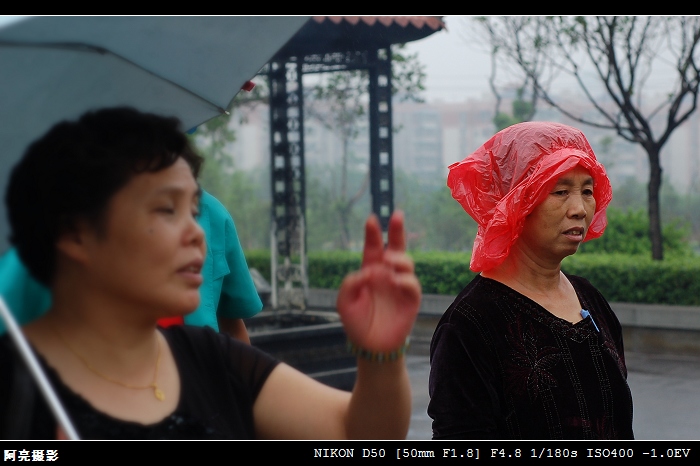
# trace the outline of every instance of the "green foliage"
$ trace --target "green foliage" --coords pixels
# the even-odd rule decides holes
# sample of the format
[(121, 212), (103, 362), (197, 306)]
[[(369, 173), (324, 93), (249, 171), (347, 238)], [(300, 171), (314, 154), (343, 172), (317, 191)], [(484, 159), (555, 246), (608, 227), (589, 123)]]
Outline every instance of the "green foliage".
[(477, 224), (463, 209), (459, 203), (452, 196), (450, 190), (446, 185), (430, 195), (429, 208), (424, 217), (427, 221), (427, 233), (430, 239), (425, 241), (425, 250), (455, 251), (471, 251), (477, 229)]
[[(684, 242), (690, 247), (696, 248), (700, 243), (700, 218), (697, 214), (700, 210), (700, 193), (691, 187), (691, 192), (685, 195), (680, 195), (674, 188), (673, 183), (669, 180), (664, 180), (660, 194), (660, 200), (664, 237), (675, 234), (669, 231), (673, 229), (685, 232)], [(646, 209), (647, 189), (646, 185), (630, 178), (614, 190), (614, 197), (610, 205), (625, 211)]]
[(229, 171), (233, 169), (232, 159), (225, 156), (225, 147), (236, 139), (235, 132), (229, 127), (230, 119), (230, 115), (222, 115), (222, 116), (212, 119), (198, 127), (193, 134), (189, 135), (190, 140), (197, 149), (199, 153), (207, 159), (214, 161), (209, 163), (210, 167), (205, 164), (205, 171), (201, 176), (214, 176), (213, 170), (222, 170)]
[(562, 270), (568, 273), (585, 277), (598, 288), (609, 302), (626, 302), (656, 304), (686, 305), (693, 306), (700, 305), (700, 281), (696, 279), (700, 271), (700, 260), (694, 257), (676, 258), (667, 258), (662, 261), (655, 261), (648, 255), (604, 254), (576, 254), (565, 259), (562, 264)]
[[(395, 209), (403, 211), (406, 219), (407, 247), (410, 251), (445, 251), (470, 252), (478, 226), (452, 197), (441, 176), (433, 180), (420, 179), (397, 169), (394, 173)], [(336, 249), (341, 249), (338, 216), (334, 199), (332, 180), (328, 178), (328, 173), (315, 166), (307, 166), (307, 243), (308, 251), (326, 251)], [(362, 246), (365, 219), (370, 212), (370, 200), (368, 195), (359, 201), (353, 212), (349, 225), (351, 236), (359, 241), (354, 241), (352, 250), (359, 251)], [(351, 180), (356, 186), (359, 182), (358, 173), (351, 173)]]
[(228, 177), (228, 181), (221, 192), (211, 193), (217, 197), (232, 215), (241, 244), (244, 249), (269, 247), (271, 222), (271, 203), (269, 199), (269, 190), (268, 173), (262, 169), (254, 171), (235, 171)]
[[(338, 179), (332, 186), (326, 187), (312, 180), (312, 188), (321, 191), (325, 191), (328, 196), (321, 203), (311, 202), (307, 204), (307, 212), (309, 229), (318, 222), (328, 229), (327, 222), (331, 219), (337, 223), (337, 234), (332, 235), (331, 240), (320, 241), (315, 237), (311, 238), (310, 249), (318, 247), (321, 242), (321, 248), (331, 245), (344, 250), (353, 249), (361, 237), (361, 227), (369, 210), (358, 206), (361, 200), (367, 198), (369, 175), (366, 171), (359, 186), (351, 186), (354, 168), (361, 165), (368, 166), (366, 160), (359, 162), (351, 151), (351, 144), (367, 124), (369, 95), (369, 72), (365, 70), (347, 70), (317, 75), (315, 84), (304, 91), (305, 113), (308, 117), (312, 118), (337, 135), (342, 145), (342, 158), (338, 167), (333, 167), (331, 171), (339, 172)], [(392, 77), (391, 81), (392, 93), (400, 100), (421, 101), (420, 94), (424, 89), (425, 72), (424, 67), (418, 60), (417, 54), (407, 54), (403, 45), (398, 45), (391, 48)], [(357, 229), (360, 224), (359, 236)]]
[(525, 88), (522, 86), (516, 90), (517, 96), (512, 102), (512, 113), (510, 114), (498, 111), (494, 117), (493, 120), (497, 132), (512, 125), (526, 121), (530, 121), (534, 116), (536, 109), (536, 95), (533, 95), (529, 101), (524, 99)]
[(357, 137), (359, 130), (359, 122), (364, 119), (367, 113), (366, 108), (367, 104), (366, 99), (368, 82), (368, 72), (364, 69), (338, 72), (326, 73), (318, 77), (318, 82), (305, 94), (305, 100), (307, 115), (314, 118), (330, 130), (337, 132), (342, 140), (351, 140)]
[(523, 100), (523, 90), (521, 87), (518, 91), (518, 97), (514, 100), (512, 104), (513, 116), (519, 122), (528, 121), (534, 116), (535, 110), (534, 105), (532, 101), (527, 101)]
[(515, 118), (511, 115), (504, 112), (497, 112), (493, 119), (494, 124), (497, 132), (508, 127), (520, 122)]
[(613, 198), (610, 205), (614, 207), (617, 207), (623, 210), (644, 208), (646, 205), (646, 199), (647, 193), (646, 186), (630, 177), (626, 179), (623, 184), (615, 188)]
[(308, 271), (309, 285), (312, 287), (335, 289), (339, 288), (344, 277), (349, 273), (359, 269), (361, 262), (361, 253), (350, 251), (319, 251), (308, 254)]
[[(309, 286), (315, 288), (337, 289), (347, 274), (358, 269), (361, 264), (361, 253), (357, 252), (335, 250), (337, 251), (311, 251), (307, 254)], [(245, 254), (248, 266), (257, 269), (267, 281), (271, 280), (271, 258), (269, 250), (246, 250)]]
[[(631, 209), (626, 211), (610, 206), (607, 210), (608, 225), (603, 235), (599, 238), (582, 244), (579, 250), (582, 253), (612, 253), (648, 255), (651, 248), (648, 232), (649, 228), (649, 219), (645, 209)], [(665, 225), (663, 229), (663, 235), (664, 249), (667, 254), (675, 256), (692, 256), (693, 252), (686, 239), (690, 232), (689, 227), (676, 220)]]
[(269, 243), (270, 219), (270, 203), (268, 199), (269, 183), (263, 182), (266, 178), (263, 171), (245, 172), (236, 169), (228, 145), (235, 140), (235, 131), (229, 126), (230, 116), (223, 116), (211, 120), (198, 128), (190, 137), (196, 149), (205, 159), (199, 179), (200, 186), (220, 201), (232, 215), (241, 244), (245, 248), (260, 248)]
[(271, 257), (269, 249), (245, 249), (245, 255), (247, 264), (249, 268), (254, 268), (259, 271), (262, 276), (270, 283), (271, 277)]
[(395, 208), (404, 211), (406, 220), (407, 246), (410, 251), (470, 251), (476, 234), (477, 225), (463, 209), (458, 202), (453, 199), (443, 177), (437, 177), (433, 180), (420, 179), (412, 175), (399, 170), (395, 170)]
[[(432, 253), (410, 253), (415, 262), (417, 276), (421, 282), (423, 293), (440, 294), (453, 294), (467, 284), (475, 274), (469, 270), (470, 254), (462, 253), (430, 252)], [(351, 272), (355, 271), (360, 267), (362, 255), (360, 252), (346, 251), (314, 251), (308, 253), (308, 269), (309, 287), (316, 288), (337, 289), (346, 275)], [(266, 279), (270, 281), (270, 251), (252, 250), (245, 252), (248, 265), (257, 269)]]
[(407, 54), (405, 48), (405, 44), (397, 44), (391, 47), (392, 55), (392, 95), (396, 96), (400, 101), (424, 102), (421, 93), (425, 90), (425, 65), (418, 61), (418, 53)]
[[(344, 205), (338, 198), (338, 173), (326, 167), (307, 165), (306, 170), (306, 207), (307, 245), (308, 251), (343, 249), (340, 219), (340, 211)], [(347, 213), (349, 238), (361, 241), (364, 229), (364, 222), (371, 208), (368, 192), (364, 192), (362, 197), (358, 199), (356, 206)], [(347, 175), (348, 185), (355, 189), (361, 185), (366, 173), (361, 173), (352, 167)], [(347, 246), (354, 249), (358, 249), (358, 241), (353, 241)]]
[[(565, 259), (562, 264), (562, 270), (567, 273), (584, 277), (600, 290), (608, 301), (696, 306), (700, 304), (700, 258), (668, 258), (663, 261), (655, 261), (646, 255), (616, 254), (576, 254)], [(470, 253), (414, 252), (410, 253), (415, 263), (415, 270), (425, 294), (457, 295), (476, 275), (469, 269)], [(347, 273), (358, 269), (361, 262), (361, 253), (344, 251), (318, 251), (308, 253), (309, 267), (309, 286), (313, 288), (337, 289)], [(270, 273), (270, 251), (247, 251), (246, 256), (249, 266), (257, 268), (269, 281)]]
[(469, 283), (476, 274), (469, 269), (469, 265), (471, 254), (467, 253), (427, 252), (413, 252), (411, 255), (415, 263), (415, 268), (416, 274), (421, 283), (423, 293), (430, 294), (436, 294), (455, 295), (461, 291), (463, 287)]

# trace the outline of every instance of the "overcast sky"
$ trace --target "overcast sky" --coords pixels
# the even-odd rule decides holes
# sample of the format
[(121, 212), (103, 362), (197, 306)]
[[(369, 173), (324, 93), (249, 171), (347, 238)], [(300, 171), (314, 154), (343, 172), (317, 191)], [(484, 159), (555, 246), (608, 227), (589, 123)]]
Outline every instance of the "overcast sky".
[[(480, 29), (475, 29), (473, 20), (468, 16), (443, 16), (447, 30), (439, 31), (421, 40), (406, 44), (410, 52), (417, 52), (420, 60), (426, 67), (426, 91), (424, 96), (427, 102), (438, 100), (460, 102), (470, 98), (486, 97), (493, 98), (488, 83), (491, 64), (487, 46), (479, 38)], [(644, 85), (643, 92), (666, 96), (677, 79), (677, 73), (674, 69), (675, 60), (662, 50), (658, 58), (654, 62), (654, 69)], [(554, 89), (565, 89), (569, 92), (580, 94), (578, 84), (563, 73), (553, 83)], [(593, 89), (600, 88), (599, 79), (590, 66), (587, 59), (583, 59), (581, 63), (584, 76), (590, 75)], [(499, 83), (503, 85), (503, 80), (506, 76), (504, 68), (499, 68)]]
[(407, 44), (407, 51), (418, 53), (419, 60), (426, 66), (426, 91), (424, 97), (429, 103), (436, 100), (451, 101), (463, 101), (471, 97), (478, 97), (491, 94), (488, 85), (488, 79), (490, 72), (490, 57), (484, 45), (477, 43), (469, 32), (471, 19), (465, 16), (445, 16), (443, 19), (448, 29), (439, 31), (421, 40), (413, 42)]
[[(435, 33), (421, 40), (408, 43), (407, 50), (418, 54), (419, 60), (425, 65), (426, 75), (426, 89), (424, 99), (429, 102), (440, 100), (448, 102), (461, 102), (470, 98), (488, 97), (493, 98), (488, 85), (491, 64), (486, 45), (478, 39), (470, 16), (460, 16), (449, 15), (442, 17), (447, 29)], [(655, 69), (651, 82), (647, 83), (646, 89), (665, 88), (668, 84), (670, 74)], [(9, 21), (15, 21), (22, 16), (10, 16), (0, 15), (0, 26)], [(659, 85), (654, 85), (654, 79), (658, 80)], [(503, 78), (502, 71), (498, 76)]]

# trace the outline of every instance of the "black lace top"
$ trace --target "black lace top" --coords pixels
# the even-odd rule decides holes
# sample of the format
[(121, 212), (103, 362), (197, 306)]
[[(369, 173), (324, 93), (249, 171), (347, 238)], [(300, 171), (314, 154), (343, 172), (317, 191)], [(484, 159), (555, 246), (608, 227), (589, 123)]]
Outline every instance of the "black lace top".
[[(162, 330), (174, 355), (180, 375), (181, 393), (178, 406), (171, 415), (157, 423), (148, 425), (116, 419), (95, 409), (84, 399), (62, 383), (57, 373), (40, 358), (41, 363), (73, 423), (81, 439), (254, 439), (252, 405), (267, 377), (277, 363), (272, 357), (254, 348), (207, 328), (180, 326), (173, 326)], [(5, 429), (12, 428), (11, 417), (31, 416), (28, 439), (52, 439), (56, 437), (56, 423), (42, 396), (37, 392), (29, 408), (18, 414), (9, 396), (13, 382), (14, 364), (20, 363), (10, 346), (9, 336), (5, 335), (0, 340), (0, 395), (0, 416)], [(3, 432), (7, 439), (12, 433)]]
[(555, 316), (533, 301), (499, 282), (478, 276), (458, 295), (437, 326), (431, 344), (430, 399), (428, 413), (433, 420), (433, 438), (441, 439), (632, 439), (632, 397), (628, 386), (620, 324), (606, 300), (586, 279), (567, 275), (575, 289), (582, 307), (590, 312), (590, 316), (574, 324)]

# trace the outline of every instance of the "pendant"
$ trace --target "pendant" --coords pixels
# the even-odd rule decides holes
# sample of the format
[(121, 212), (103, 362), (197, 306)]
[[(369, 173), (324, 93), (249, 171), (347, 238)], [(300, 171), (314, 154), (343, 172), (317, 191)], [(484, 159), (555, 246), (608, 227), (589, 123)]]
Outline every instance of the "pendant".
[(160, 401), (164, 401), (165, 399), (165, 395), (163, 391), (159, 388), (158, 387), (154, 387), (154, 394), (156, 398)]

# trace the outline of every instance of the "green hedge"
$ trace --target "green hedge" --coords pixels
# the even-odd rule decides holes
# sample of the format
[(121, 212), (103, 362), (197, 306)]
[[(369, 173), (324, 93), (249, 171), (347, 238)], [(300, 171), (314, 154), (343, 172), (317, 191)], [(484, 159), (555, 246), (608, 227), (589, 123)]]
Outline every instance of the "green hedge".
[(687, 305), (695, 306), (700, 304), (700, 258), (668, 258), (662, 261), (655, 261), (646, 255), (599, 254), (582, 254), (566, 257), (561, 268), (566, 272), (587, 278), (611, 302), (626, 302), (656, 304)]
[(436, 253), (415, 253), (411, 254), (415, 264), (416, 275), (418, 276), (424, 293), (433, 294), (455, 295), (459, 293), (465, 285), (469, 283), (476, 274), (469, 269), (470, 254), (466, 253), (434, 252)]
[[(343, 278), (350, 272), (358, 269), (361, 264), (361, 254), (356, 252), (336, 251), (330, 251), (328, 252), (315, 252), (309, 253), (307, 257), (308, 263), (309, 286), (313, 288), (321, 288), (334, 289), (339, 288)], [(246, 251), (245, 254), (249, 267), (256, 268), (269, 282), (270, 278), (270, 255), (269, 251)]]
[(270, 281), (270, 272), (271, 268), (270, 253), (268, 250), (248, 250), (244, 252), (246, 259), (249, 268), (254, 268), (258, 270), (266, 280)]
[[(700, 305), (700, 258), (671, 258), (656, 262), (646, 256), (613, 254), (598, 254), (586, 253), (568, 257), (563, 261), (562, 270), (568, 273), (585, 277), (611, 302), (630, 302), (655, 304)], [(469, 270), (470, 255), (465, 253), (431, 252), (427, 253), (412, 253), (418, 277), (426, 294), (456, 295), (476, 275)], [(308, 254), (309, 287), (337, 289), (344, 276), (360, 266), (362, 254), (353, 252), (334, 251), (330, 252), (312, 252)], [(246, 257), (249, 266), (258, 269), (265, 278), (270, 280), (270, 251), (246, 251)]]

